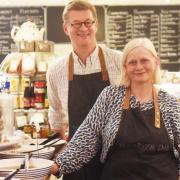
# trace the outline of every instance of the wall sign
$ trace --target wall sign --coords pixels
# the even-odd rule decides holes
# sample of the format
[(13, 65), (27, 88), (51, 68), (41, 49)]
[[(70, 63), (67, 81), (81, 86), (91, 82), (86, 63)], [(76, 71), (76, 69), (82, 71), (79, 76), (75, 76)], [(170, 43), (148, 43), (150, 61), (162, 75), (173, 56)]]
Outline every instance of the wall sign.
[[(180, 5), (175, 5), (144, 6), (105, 6), (96, 6), (97, 10), (98, 18), (98, 25), (97, 40), (101, 43), (106, 43), (110, 47), (114, 49), (122, 50), (127, 42), (132, 38), (141, 37), (147, 37), (151, 39), (155, 45), (155, 47), (158, 52), (161, 59), (162, 64), (165, 69), (169, 69), (175, 71), (179, 71), (180, 69)], [(53, 41), (56, 43), (70, 43), (69, 38), (64, 34), (62, 26), (62, 13), (65, 6), (50, 6), (48, 7), (32, 7), (4, 8), (0, 8), (0, 60), (7, 54), (14, 51), (15, 46), (13, 41), (12, 41), (10, 33), (13, 25), (20, 26), (24, 22), (29, 19), (35, 22), (39, 28), (46, 25), (46, 34), (47, 40)]]

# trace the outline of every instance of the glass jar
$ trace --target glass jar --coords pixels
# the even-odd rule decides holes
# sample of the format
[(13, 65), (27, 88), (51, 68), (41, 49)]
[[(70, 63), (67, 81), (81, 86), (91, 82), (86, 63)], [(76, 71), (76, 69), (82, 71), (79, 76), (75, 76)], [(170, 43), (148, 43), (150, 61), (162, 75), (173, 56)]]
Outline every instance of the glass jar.
[(50, 129), (48, 124), (44, 124), (40, 126), (40, 137), (43, 138), (48, 138), (48, 137), (50, 133)]

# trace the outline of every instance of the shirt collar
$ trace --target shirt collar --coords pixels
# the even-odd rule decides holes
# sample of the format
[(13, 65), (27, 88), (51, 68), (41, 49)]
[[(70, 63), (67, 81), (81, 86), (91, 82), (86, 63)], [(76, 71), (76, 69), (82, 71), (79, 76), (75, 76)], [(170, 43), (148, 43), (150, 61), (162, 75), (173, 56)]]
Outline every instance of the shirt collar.
[[(97, 44), (96, 47), (92, 53), (87, 57), (87, 61), (89, 61), (91, 58), (92, 62), (93, 60), (98, 58), (98, 56), (99, 48)], [(75, 50), (72, 51), (73, 59), (76, 61), (80, 60), (80, 59), (76, 53), (73, 51)]]

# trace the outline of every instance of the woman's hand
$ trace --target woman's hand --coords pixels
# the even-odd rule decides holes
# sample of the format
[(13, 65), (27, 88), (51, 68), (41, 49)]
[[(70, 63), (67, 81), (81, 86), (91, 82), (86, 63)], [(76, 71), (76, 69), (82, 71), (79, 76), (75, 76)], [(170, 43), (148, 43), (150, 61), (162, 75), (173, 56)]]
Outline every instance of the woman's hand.
[(59, 169), (59, 166), (55, 163), (53, 163), (51, 167), (50, 173), (54, 175), (57, 173), (58, 173)]
[(178, 176), (178, 180), (180, 180), (180, 176)]
[(65, 125), (57, 129), (52, 129), (53, 132), (54, 130), (54, 132), (59, 134), (59, 137), (66, 141), (68, 140), (68, 136), (67, 129), (68, 131), (67, 125), (66, 127)]

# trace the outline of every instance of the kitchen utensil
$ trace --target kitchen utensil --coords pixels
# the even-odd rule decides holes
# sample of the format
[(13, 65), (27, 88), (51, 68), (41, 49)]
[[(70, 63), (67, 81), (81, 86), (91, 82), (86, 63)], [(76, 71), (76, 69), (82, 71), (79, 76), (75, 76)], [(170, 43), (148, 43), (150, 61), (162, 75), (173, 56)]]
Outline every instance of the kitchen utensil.
[(44, 145), (40, 148), (34, 149), (36, 150), (26, 151), (22, 153), (30, 153), (38, 151), (51, 146), (52, 145), (61, 140), (61, 138), (56, 139), (58, 140), (53, 141), (53, 142), (46, 145)]
[(51, 136), (44, 141), (39, 144), (40, 145), (44, 145), (55, 139), (59, 137), (59, 135), (60, 134), (56, 133), (55, 134)]

